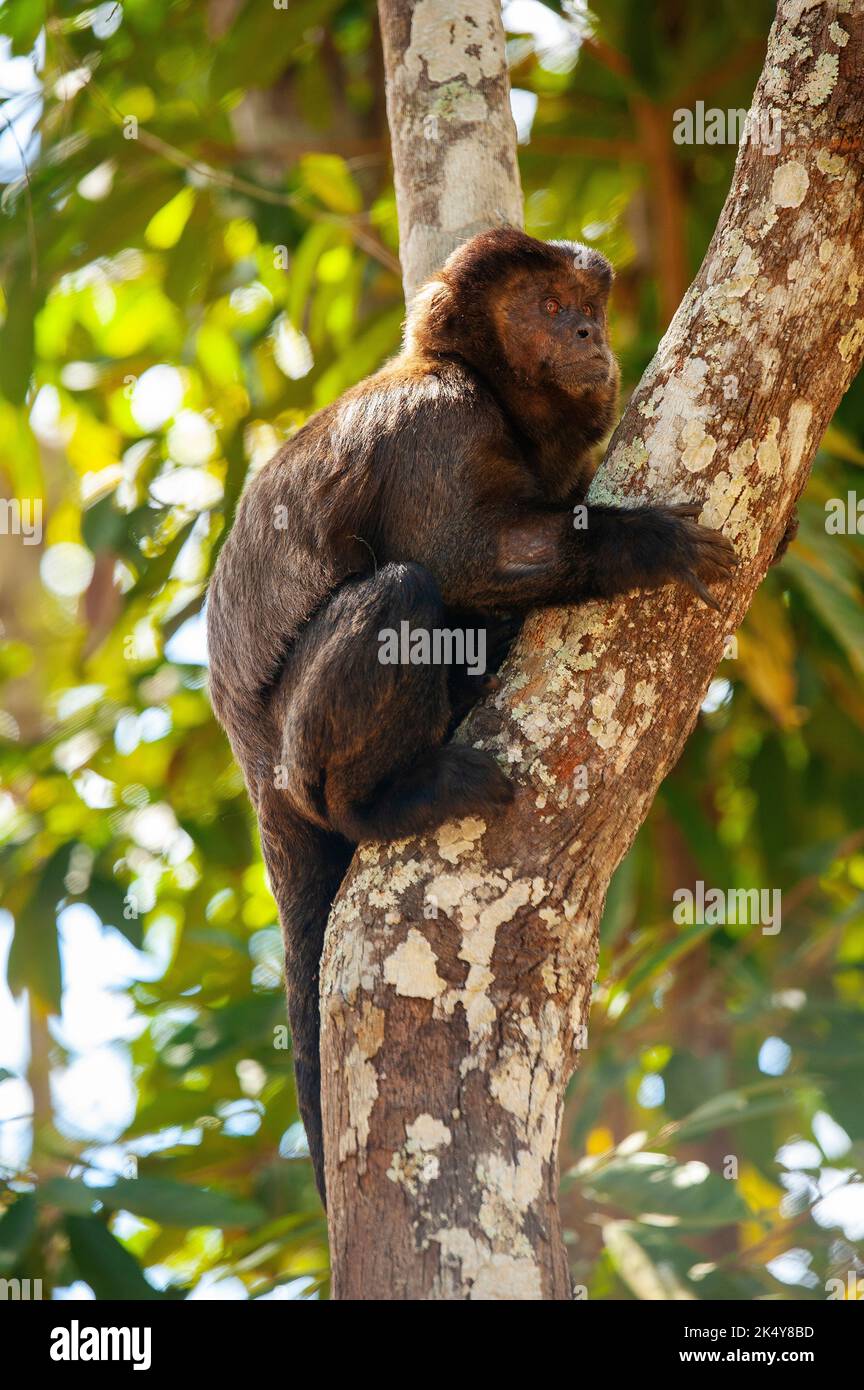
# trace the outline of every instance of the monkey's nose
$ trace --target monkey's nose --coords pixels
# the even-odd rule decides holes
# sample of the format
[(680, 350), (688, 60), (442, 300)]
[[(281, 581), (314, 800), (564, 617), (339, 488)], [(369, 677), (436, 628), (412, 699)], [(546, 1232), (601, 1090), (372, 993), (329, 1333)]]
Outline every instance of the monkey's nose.
[(577, 330), (577, 336), (582, 339), (587, 339), (590, 335), (590, 331), (586, 328), (581, 328)]

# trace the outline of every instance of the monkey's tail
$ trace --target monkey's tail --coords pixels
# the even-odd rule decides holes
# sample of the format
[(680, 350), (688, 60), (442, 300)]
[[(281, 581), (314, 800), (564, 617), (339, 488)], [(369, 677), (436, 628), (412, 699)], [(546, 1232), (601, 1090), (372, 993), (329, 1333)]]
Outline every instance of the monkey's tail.
[(269, 785), (259, 791), (258, 812), (263, 851), (272, 889), (279, 908), (285, 952), (285, 978), (298, 1103), (306, 1134), (316, 1182), (322, 1202), (326, 1207), (323, 1134), (321, 1106), (319, 969), (329, 911), (354, 849), (341, 837), (325, 831), (298, 817), (283, 793)]

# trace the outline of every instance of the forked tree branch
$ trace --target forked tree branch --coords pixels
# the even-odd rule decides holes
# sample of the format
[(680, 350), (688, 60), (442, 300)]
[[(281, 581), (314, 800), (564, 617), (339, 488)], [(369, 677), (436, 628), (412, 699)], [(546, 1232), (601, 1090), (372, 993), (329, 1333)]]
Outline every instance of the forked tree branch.
[[(477, 709), (459, 736), (495, 751), (519, 787), (506, 815), (447, 824), (433, 834), (384, 847), (361, 846), (331, 917), (322, 975), (324, 1121), (335, 1296), (340, 1298), (568, 1299), (570, 1284), (557, 1204), (559, 1130), (566, 1083), (583, 1044), (597, 957), (597, 930), (608, 882), (685, 743), (727, 635), (737, 628), (776, 549), (830, 417), (862, 361), (864, 336), (864, 0), (781, 0), (754, 102), (753, 123), (780, 112), (783, 145), (778, 154), (754, 140), (741, 147), (730, 194), (705, 259), (622, 420), (591, 490), (596, 501), (703, 501), (702, 521), (725, 530), (743, 560), (734, 583), (718, 592), (719, 615), (678, 586), (609, 603), (539, 613), (528, 624), (493, 704)], [(490, 127), (504, 143), (506, 86), (497, 6), (473, 4), (492, 46), (460, 65), (464, 9), (440, 0), (381, 0), (408, 288), (450, 248), (450, 237), (494, 220), (480, 155)], [(439, 162), (422, 142), (423, 110), (442, 110), (441, 83), (464, 118)], [(450, 181), (475, 165), (482, 196), (472, 215), (470, 185), (459, 186), (459, 216), (435, 225), (434, 209), (458, 200)], [(517, 221), (518, 188), (509, 155), (497, 163), (511, 181), (509, 203), (491, 198), (498, 211)]]

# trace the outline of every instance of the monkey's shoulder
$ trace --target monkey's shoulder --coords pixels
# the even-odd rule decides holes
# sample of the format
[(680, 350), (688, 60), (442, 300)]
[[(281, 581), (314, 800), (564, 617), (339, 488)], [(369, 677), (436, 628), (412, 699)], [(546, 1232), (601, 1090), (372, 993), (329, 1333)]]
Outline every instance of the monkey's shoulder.
[(245, 490), (234, 531), (256, 534), (259, 547), (266, 550), (274, 514), (284, 514), (288, 531), (314, 532), (317, 537), (362, 527), (363, 517), (381, 512), (386, 504), (381, 490), (389, 487), (402, 496), (395, 480), (411, 477), (420, 488), (443, 469), (450, 478), (459, 463), (469, 473), (484, 472), (487, 459), (491, 476), (502, 459), (519, 454), (505, 417), (483, 379), (457, 358), (401, 354), (315, 415), (258, 471)]
[(459, 358), (434, 355), (401, 354), (361, 384), (350, 390), (336, 403), (330, 423), (331, 437), (363, 443), (364, 438), (370, 444), (386, 436), (397, 437), (406, 432), (444, 430), (448, 432), (469, 424), (473, 433), (500, 433), (504, 423), (502, 413), (494, 397), (478, 374)]

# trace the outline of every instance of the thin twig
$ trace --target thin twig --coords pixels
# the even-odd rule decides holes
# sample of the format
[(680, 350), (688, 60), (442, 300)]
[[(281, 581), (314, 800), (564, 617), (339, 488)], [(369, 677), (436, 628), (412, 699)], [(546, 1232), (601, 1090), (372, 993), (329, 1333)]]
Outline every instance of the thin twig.
[[(25, 190), (25, 197), (27, 212), (28, 240), (30, 255), (31, 271), (30, 275), (31, 287), (35, 287), (38, 280), (38, 253), (32, 195), (30, 168), (13, 124), (7, 117), (0, 117), (0, 130), (5, 129), (10, 133), (18, 151), (24, 172)], [(26, 103), (19, 115), (28, 108)]]

